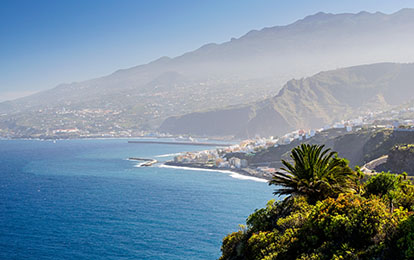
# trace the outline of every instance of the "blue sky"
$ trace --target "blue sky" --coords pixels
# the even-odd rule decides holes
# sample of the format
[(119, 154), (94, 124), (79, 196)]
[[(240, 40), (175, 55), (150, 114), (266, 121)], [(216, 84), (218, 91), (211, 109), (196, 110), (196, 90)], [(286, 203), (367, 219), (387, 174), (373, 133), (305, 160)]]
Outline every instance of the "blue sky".
[(322, 0), (293, 0), (287, 1), (271, 0), (163, 0), (35, 0), (1, 0), (0, 5), (0, 101), (17, 97), (37, 91), (51, 88), (59, 84), (85, 80), (109, 74), (118, 69), (130, 67), (145, 63), (163, 56), (174, 57), (210, 42), (221, 43), (240, 36), (253, 29), (288, 24), (309, 15), (320, 11), (336, 13), (365, 11), (391, 13), (405, 7), (414, 7), (414, 1), (400, 0), (350, 0), (344, 1)]

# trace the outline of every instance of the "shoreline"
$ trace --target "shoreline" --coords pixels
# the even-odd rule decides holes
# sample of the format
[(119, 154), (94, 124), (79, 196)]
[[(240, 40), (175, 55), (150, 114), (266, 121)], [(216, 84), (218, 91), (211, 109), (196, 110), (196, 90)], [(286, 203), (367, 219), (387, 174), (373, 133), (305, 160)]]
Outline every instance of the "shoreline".
[(188, 170), (196, 170), (207, 171), (220, 172), (230, 174), (231, 177), (238, 179), (251, 180), (261, 182), (269, 182), (270, 179), (271, 181), (271, 177), (260, 173), (252, 169), (251, 168), (249, 172), (246, 168), (244, 169), (232, 169), (213, 167), (206, 166), (194, 164), (175, 163), (171, 161), (168, 161), (164, 163), (159, 167), (165, 167), (181, 169)]

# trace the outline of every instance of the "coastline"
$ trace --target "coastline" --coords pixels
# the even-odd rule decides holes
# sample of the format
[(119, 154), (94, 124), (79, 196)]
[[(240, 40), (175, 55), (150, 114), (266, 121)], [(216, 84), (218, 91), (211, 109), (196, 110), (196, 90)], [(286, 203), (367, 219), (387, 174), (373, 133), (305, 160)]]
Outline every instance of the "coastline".
[(241, 169), (225, 169), (216, 167), (212, 167), (196, 164), (191, 164), (177, 163), (170, 161), (164, 163), (159, 167), (164, 167), (181, 169), (188, 170), (194, 170), (209, 171), (226, 173), (230, 175), (231, 177), (239, 179), (250, 180), (261, 182), (267, 182), (271, 180), (271, 176), (268, 176), (264, 174), (260, 173), (255, 170), (247, 168)]
[[(159, 167), (165, 167), (181, 169), (188, 170), (192, 170), (220, 172), (228, 174), (232, 177), (237, 179), (246, 180), (250, 180), (260, 182), (267, 182), (271, 180), (271, 176), (265, 174), (254, 169), (248, 168), (236, 169), (220, 168), (213, 166), (208, 166), (200, 164), (192, 163), (176, 163), (172, 161), (161, 162), (155, 159), (146, 159), (130, 157), (125, 160), (140, 161), (145, 161), (137, 167), (148, 166), (152, 166), (155, 164), (159, 164)], [(9, 141), (23, 140), (28, 141), (46, 141), (44, 142), (53, 141), (80, 140), (127, 140), (132, 138), (130, 137), (90, 137), (86, 138), (62, 139), (42, 139), (30, 138), (8, 139), (10, 138), (0, 139), (0, 140)], [(182, 154), (182, 152), (177, 153), (154, 156), (157, 157), (167, 157), (175, 155)], [(159, 139), (156, 137), (133, 137), (139, 139)]]

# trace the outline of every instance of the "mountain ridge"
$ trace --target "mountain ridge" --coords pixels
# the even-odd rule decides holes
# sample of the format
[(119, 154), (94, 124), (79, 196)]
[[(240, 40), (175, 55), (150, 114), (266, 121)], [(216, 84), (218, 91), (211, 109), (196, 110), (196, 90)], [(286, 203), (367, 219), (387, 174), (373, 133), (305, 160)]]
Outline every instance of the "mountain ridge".
[[(242, 107), (246, 111), (250, 111), (248, 116), (238, 116), (241, 120), (232, 130), (224, 133), (224, 135), (232, 132), (241, 137), (246, 137), (280, 135), (292, 130), (300, 129), (319, 128), (337, 121), (357, 116), (367, 112), (399, 105), (409, 101), (414, 92), (414, 88), (411, 87), (411, 82), (414, 82), (414, 63), (401, 64), (393, 63), (381, 63), (356, 66), (318, 73), (311, 77), (288, 81), (278, 94), (264, 101)], [(176, 134), (211, 135), (220, 135), (219, 131), (211, 131), (207, 124), (193, 132), (183, 130), (196, 128), (190, 124), (197, 125), (197, 122), (202, 121), (210, 122), (210, 126), (216, 124), (213, 118), (220, 118), (220, 122), (227, 122), (227, 119), (222, 116), (223, 110), (230, 118), (235, 116), (231, 113), (232, 108), (209, 112), (208, 116), (203, 117), (203, 113), (194, 113), (178, 117), (168, 118), (160, 127), (160, 131)], [(191, 117), (197, 117), (196, 122), (191, 121)], [(223, 127), (229, 129), (227, 125)]]
[[(238, 38), (219, 44), (212, 43), (204, 45), (195, 50), (173, 58), (163, 57), (148, 63), (130, 68), (118, 70), (109, 75), (81, 82), (60, 85), (50, 90), (12, 101), (0, 103), (0, 123), (5, 129), (10, 121), (24, 129), (33, 116), (44, 124), (35, 123), (34, 128), (39, 134), (61, 128), (76, 128), (99, 130), (97, 126), (91, 126), (92, 115), (87, 121), (77, 115), (86, 109), (111, 111), (118, 116), (109, 119), (122, 130), (156, 130), (166, 118), (197, 112), (218, 109), (228, 106), (248, 104), (274, 96), (288, 79), (310, 76), (320, 71), (363, 64), (368, 64), (387, 61), (398, 62), (414, 62), (414, 35), (411, 30), (414, 26), (414, 9), (407, 9), (391, 14), (374, 13), (344, 14), (334, 14), (318, 13), (284, 26), (276, 26), (250, 31)], [(162, 82), (156, 80), (170, 74), (181, 75)], [(68, 118), (67, 113), (56, 116), (56, 111), (73, 111), (73, 115)], [(108, 122), (103, 128), (107, 131), (111, 127)], [(15, 135), (12, 128), (7, 130), (10, 134)], [(46, 117), (57, 116), (53, 121)]]

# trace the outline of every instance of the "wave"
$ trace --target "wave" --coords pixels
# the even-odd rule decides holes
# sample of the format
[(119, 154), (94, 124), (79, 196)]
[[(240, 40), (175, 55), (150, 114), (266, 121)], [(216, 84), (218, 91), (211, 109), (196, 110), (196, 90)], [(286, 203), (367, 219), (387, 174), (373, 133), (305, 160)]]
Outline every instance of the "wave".
[(141, 167), (142, 165), (146, 163), (147, 162), (141, 162), (143, 163), (139, 163), (135, 165), (133, 166), (135, 167)]
[(250, 180), (258, 182), (262, 182), (267, 183), (268, 181), (268, 180), (256, 177), (243, 175), (235, 172), (233, 172), (229, 175), (233, 178), (243, 180)]
[(224, 170), (208, 169), (191, 167), (179, 166), (175, 166), (162, 164), (157, 167), (166, 168), (176, 169), (185, 170), (200, 171), (215, 172), (219, 172), (228, 174), (233, 178), (243, 180), (249, 180), (259, 182), (268, 182), (268, 180), (256, 177), (243, 175), (233, 171), (228, 170)]

